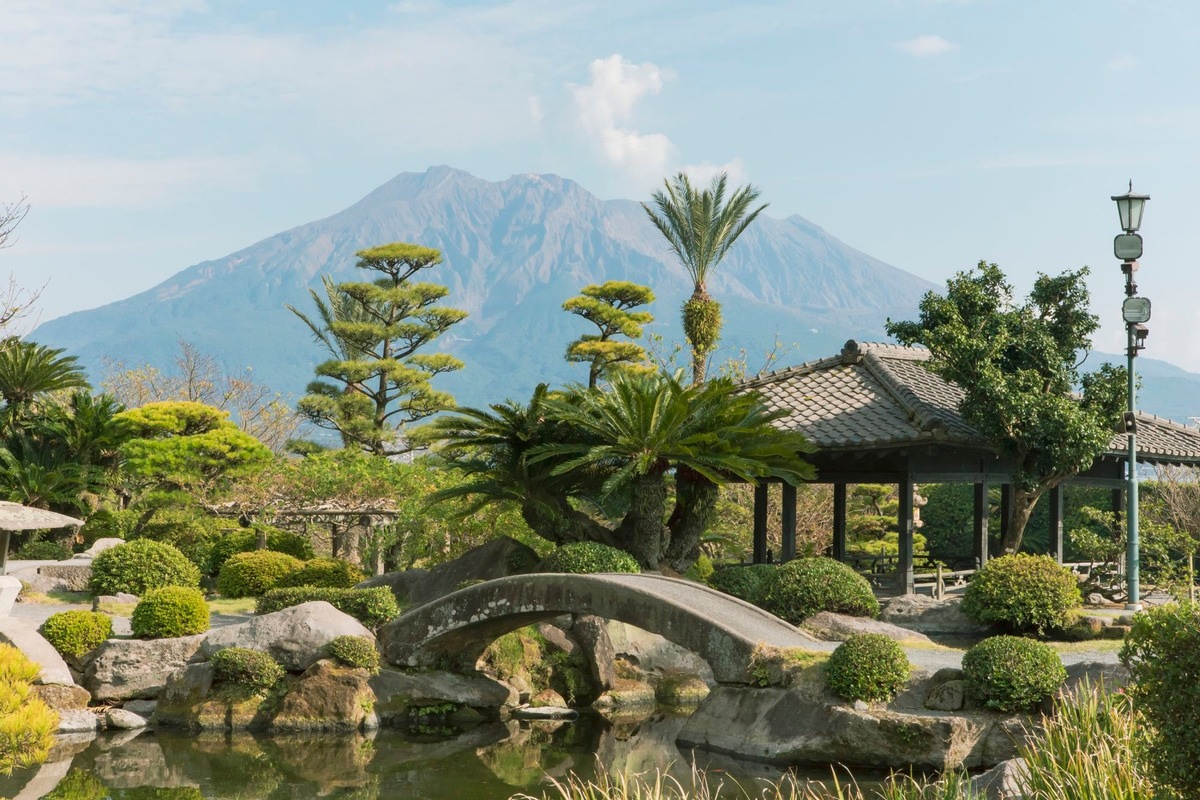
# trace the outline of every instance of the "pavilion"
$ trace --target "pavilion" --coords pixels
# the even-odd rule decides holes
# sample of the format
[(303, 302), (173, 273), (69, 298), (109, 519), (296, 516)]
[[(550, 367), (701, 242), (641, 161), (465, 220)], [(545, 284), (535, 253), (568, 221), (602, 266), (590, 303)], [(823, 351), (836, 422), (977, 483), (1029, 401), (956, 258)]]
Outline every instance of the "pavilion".
[[(784, 429), (801, 431), (819, 450), (806, 458), (817, 467), (816, 482), (833, 484), (834, 522), (832, 556), (846, 560), (847, 484), (869, 483), (898, 485), (899, 551), (896, 590), (913, 594), (914, 485), (967, 482), (974, 485), (973, 547), (977, 566), (988, 559), (988, 486), (1001, 486), (1001, 521), (1008, 523), (1012, 466), (957, 412), (963, 390), (924, 368), (930, 352), (922, 348), (849, 340), (838, 355), (773, 372), (742, 384), (761, 393), (768, 406), (788, 413), (774, 424)], [(1200, 465), (1200, 432), (1167, 419), (1139, 412), (1137, 416), (1138, 462), (1150, 465)], [(1088, 470), (1070, 479), (1067, 483), (1111, 488), (1116, 511), (1123, 507), (1127, 447), (1125, 433), (1115, 433), (1109, 445)], [(767, 512), (769, 485), (764, 482), (756, 487), (754, 509), (754, 562), (767, 561)], [(795, 557), (796, 487), (783, 484), (781, 560)], [(1049, 503), (1051, 555), (1063, 560), (1063, 493), (1061, 484), (1042, 498)]]

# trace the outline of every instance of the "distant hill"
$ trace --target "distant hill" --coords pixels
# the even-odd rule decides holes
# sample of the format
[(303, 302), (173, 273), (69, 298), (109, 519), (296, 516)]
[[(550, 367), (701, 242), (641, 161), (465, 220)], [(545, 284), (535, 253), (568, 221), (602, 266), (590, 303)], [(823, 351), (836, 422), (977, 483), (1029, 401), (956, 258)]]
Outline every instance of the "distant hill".
[[(393, 241), (409, 241), (441, 249), (446, 263), (424, 278), (450, 287), (447, 303), (471, 314), (438, 344), (467, 362), (463, 371), (439, 377), (436, 382), (464, 404), (475, 405), (526, 396), (539, 381), (561, 384), (585, 378), (586, 371), (562, 358), (567, 343), (589, 329), (585, 321), (561, 311), (561, 304), (587, 284), (618, 278), (648, 284), (656, 293), (654, 331), (667, 345), (682, 341), (678, 311), (691, 285), (636, 201), (602, 201), (572, 181), (553, 175), (521, 175), (495, 183), (443, 166), (395, 177), (344, 211), (278, 234), (225, 257), (188, 267), (152, 289), (121, 301), (45, 322), (32, 334), (39, 342), (69, 349), (97, 379), (105, 357), (132, 365), (168, 365), (181, 338), (214, 355), (229, 371), (251, 368), (257, 380), (298, 398), (323, 355), (303, 324), (284, 307), (310, 308), (309, 288), (319, 289), (322, 272), (339, 280), (356, 279), (354, 251)], [(921, 295), (935, 285), (851, 248), (800, 216), (779, 219), (763, 216), (748, 229), (711, 281), (710, 292), (724, 304), (725, 328), (717, 363), (744, 350), (750, 370), (757, 369), (777, 338), (787, 347), (784, 365), (837, 352), (846, 339), (882, 340), (885, 318), (912, 318)], [(1193, 410), (1185, 400), (1200, 387), (1200, 377), (1165, 365), (1153, 376), (1145, 358), (1146, 409), (1185, 420)]]

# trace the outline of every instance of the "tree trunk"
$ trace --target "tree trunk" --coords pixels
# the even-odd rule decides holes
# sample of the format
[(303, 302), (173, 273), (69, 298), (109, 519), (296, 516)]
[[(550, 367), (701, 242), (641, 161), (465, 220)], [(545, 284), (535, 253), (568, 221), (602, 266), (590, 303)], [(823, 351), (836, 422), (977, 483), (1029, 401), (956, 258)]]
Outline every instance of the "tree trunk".
[(676, 503), (668, 523), (670, 538), (664, 559), (667, 566), (676, 571), (682, 573), (692, 566), (700, 554), (700, 539), (710, 523), (715, 511), (720, 488), (702, 476), (680, 467), (676, 473)]
[(720, 304), (709, 296), (704, 285), (695, 285), (694, 294), (684, 303), (682, 311), (684, 335), (691, 348), (693, 373), (693, 384), (699, 384), (705, 381), (708, 357), (716, 347), (722, 325)]
[(655, 570), (659, 568), (666, 546), (663, 521), (666, 507), (666, 489), (662, 471), (656, 469), (648, 474), (636, 477), (630, 486), (630, 505), (617, 531), (623, 549), (633, 555), (644, 569)]
[(1032, 515), (1035, 505), (1045, 491), (1052, 487), (1047, 485), (1041, 486), (1034, 492), (1027, 492), (1014, 485), (1012, 489), (1012, 506), (1006, 532), (1001, 544), (1002, 554), (1009, 554), (1018, 552), (1023, 538), (1024, 531)]

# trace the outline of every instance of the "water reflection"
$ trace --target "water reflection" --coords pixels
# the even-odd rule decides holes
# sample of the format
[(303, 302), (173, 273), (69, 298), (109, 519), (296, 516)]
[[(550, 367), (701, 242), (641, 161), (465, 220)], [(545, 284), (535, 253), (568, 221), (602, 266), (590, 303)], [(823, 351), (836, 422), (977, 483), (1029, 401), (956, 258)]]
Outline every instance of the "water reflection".
[[(64, 742), (43, 767), (0, 779), (0, 796), (21, 800), (104, 800), (221, 798), (231, 800), (287, 800), (316, 797), (361, 800), (401, 797), (417, 800), (446, 800), (469, 797), (473, 800), (505, 800), (518, 791), (539, 795), (548, 776), (563, 777), (569, 770), (591, 777), (598, 763), (613, 772), (668, 770), (684, 779), (691, 770), (690, 753), (681, 752), (673, 743), (685, 717), (657, 714), (649, 718), (608, 720), (588, 715), (575, 722), (517, 722), (482, 724), (451, 740), (421, 741), (392, 730), (366, 736), (258, 737), (251, 735), (188, 735), (166, 732), (101, 736), (85, 746)], [(781, 770), (706, 754), (697, 754), (697, 763), (719, 775), (751, 780), (755, 777), (779, 778)]]

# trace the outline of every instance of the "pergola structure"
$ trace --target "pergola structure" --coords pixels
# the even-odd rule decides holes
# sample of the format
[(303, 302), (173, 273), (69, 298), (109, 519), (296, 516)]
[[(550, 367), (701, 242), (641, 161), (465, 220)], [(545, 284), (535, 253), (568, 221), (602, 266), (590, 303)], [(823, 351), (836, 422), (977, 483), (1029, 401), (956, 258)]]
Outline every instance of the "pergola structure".
[[(957, 412), (963, 390), (926, 369), (928, 350), (889, 344), (860, 343), (850, 339), (838, 355), (771, 373), (743, 384), (760, 392), (770, 409), (784, 409), (788, 413), (774, 424), (782, 428), (801, 431), (819, 450), (806, 458), (818, 468), (817, 482), (833, 484), (834, 520), (832, 557), (846, 560), (847, 484), (891, 484), (899, 486), (899, 544), (897, 590), (913, 594), (914, 485), (965, 482), (974, 485), (973, 545), (977, 566), (988, 560), (988, 486), (1001, 485), (1001, 525), (1007, 525), (1013, 464), (1005, 460)], [(1138, 412), (1138, 462), (1147, 464), (1200, 465), (1200, 432), (1160, 417)], [(1114, 509), (1122, 508), (1127, 454), (1125, 435), (1115, 433), (1106, 451), (1084, 472), (1069, 480), (1069, 484), (1107, 487), (1113, 490)], [(796, 488), (783, 484), (781, 560), (795, 557)], [(756, 486), (754, 510), (754, 562), (767, 561), (767, 483)], [(1061, 485), (1048, 492), (1051, 554), (1063, 560), (1063, 494)]]

